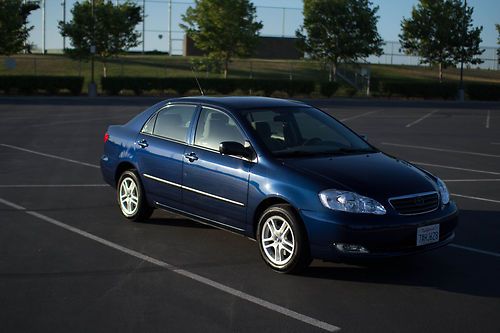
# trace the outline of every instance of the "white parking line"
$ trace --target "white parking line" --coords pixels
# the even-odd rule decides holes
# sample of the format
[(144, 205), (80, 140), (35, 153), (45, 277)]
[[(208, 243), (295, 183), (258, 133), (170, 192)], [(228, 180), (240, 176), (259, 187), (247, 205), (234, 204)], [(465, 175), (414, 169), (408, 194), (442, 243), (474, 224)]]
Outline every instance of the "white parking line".
[(443, 181), (448, 182), (495, 182), (500, 181), (500, 179), (443, 179)]
[(0, 188), (66, 188), (87, 187), (106, 187), (110, 185), (105, 184), (14, 184), (12, 185), (6, 184), (2, 185), (0, 185)]
[(0, 203), (20, 211), (24, 211), (27, 214), (64, 229), (119, 251), (163, 268), (170, 271), (191, 279), (229, 294), (275, 312), (318, 328), (331, 332), (337, 332), (341, 328), (308, 316), (294, 311), (276, 304), (254, 296), (212, 280), (162, 261), (128, 248), (95, 235), (69, 225), (37, 212), (28, 210), (21, 206), (6, 200), (0, 198)]
[(449, 244), (448, 246), (474, 252), (492, 256), (499, 257), (500, 257), (500, 253), (496, 253), (494, 252), (477, 249), (471, 247), (454, 244)]
[(414, 121), (404, 126), (408, 128), (418, 123), (431, 116), (439, 111), (439, 109), (436, 109), (429, 113)]
[(485, 126), (487, 129), (490, 127), (490, 110), (488, 110), (487, 113), (486, 121)]
[(456, 167), (443, 165), (426, 163), (422, 162), (414, 161), (410, 161), (410, 163), (416, 164), (418, 165), (434, 167), (441, 168), (456, 170), (465, 171), (471, 172), (488, 174), (495, 175), (500, 175), (500, 172), (487, 171), (472, 169)]
[(486, 198), (471, 196), (463, 195), (454, 193), (450, 193), (450, 195), (454, 196), (459, 197), (476, 200), (489, 202), (496, 203), (500, 203), (500, 200), (495, 200)]
[(474, 152), (458, 150), (447, 149), (423, 146), (413, 145), (400, 144), (396, 143), (382, 142), (383, 145), (399, 147), (418, 149), (436, 151), (455, 153), (465, 154), (472, 155), (488, 157), (500, 158), (500, 155), (489, 154), (483, 153)]
[(30, 153), (46, 157), (62, 160), (68, 162), (77, 164), (94, 168), (99, 168), (99, 166), (94, 164), (92, 164), (63, 157), (45, 153), (40, 152), (20, 147), (7, 144), (0, 144), (0, 146), (1, 146), (13, 149)]
[(76, 124), (80, 123), (91, 122), (101, 120), (111, 120), (120, 119), (125, 121), (131, 118), (131, 116), (127, 115), (120, 115), (118, 116), (103, 117), (93, 118), (89, 118), (78, 120), (57, 121), (53, 122), (45, 123), (40, 123), (28, 125), (25, 126), (28, 127), (37, 127), (52, 126), (57, 125)]
[(352, 120), (368, 115), (373, 114), (379, 112), (379, 110), (374, 110), (376, 111), (371, 111), (361, 114), (345, 118), (341, 119), (339, 120), (343, 122), (344, 122)]

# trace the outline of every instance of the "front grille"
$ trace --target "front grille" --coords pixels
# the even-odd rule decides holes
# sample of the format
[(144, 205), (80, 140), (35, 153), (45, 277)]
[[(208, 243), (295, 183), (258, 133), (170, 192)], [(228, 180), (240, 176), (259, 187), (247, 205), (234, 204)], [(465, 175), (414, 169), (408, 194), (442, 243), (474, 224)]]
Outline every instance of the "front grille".
[(437, 192), (427, 192), (429, 193), (424, 193), (405, 196), (392, 198), (388, 200), (392, 206), (399, 214), (404, 215), (409, 215), (420, 214), (433, 211), (437, 209), (439, 205), (439, 197)]

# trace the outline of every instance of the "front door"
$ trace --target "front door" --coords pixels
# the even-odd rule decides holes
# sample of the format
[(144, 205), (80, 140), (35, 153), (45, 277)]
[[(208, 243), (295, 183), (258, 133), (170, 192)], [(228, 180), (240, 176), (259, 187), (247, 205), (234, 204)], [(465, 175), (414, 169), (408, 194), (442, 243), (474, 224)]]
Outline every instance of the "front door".
[(185, 153), (183, 173), (183, 201), (185, 206), (189, 207), (189, 211), (222, 225), (241, 231), (245, 229), (249, 173), (253, 163), (244, 159), (220, 154), (218, 150), (220, 142), (227, 141), (235, 141), (244, 144), (245, 139), (238, 127), (231, 117), (221, 111), (210, 108), (202, 108), (196, 128), (194, 145), (187, 148)]

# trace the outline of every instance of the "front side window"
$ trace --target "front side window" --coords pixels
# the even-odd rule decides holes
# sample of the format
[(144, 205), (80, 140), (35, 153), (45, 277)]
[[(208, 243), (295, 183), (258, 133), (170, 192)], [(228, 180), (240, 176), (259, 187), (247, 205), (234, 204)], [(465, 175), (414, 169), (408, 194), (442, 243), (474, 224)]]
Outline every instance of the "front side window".
[[(157, 114), (155, 123), (152, 131), (154, 135), (156, 135), (173, 140), (185, 142), (190, 124), (191, 121), (196, 108), (195, 106), (179, 105), (175, 105), (163, 109)], [(151, 125), (148, 120), (143, 131), (146, 129), (150, 129)]]
[(195, 145), (218, 151), (221, 142), (229, 141), (238, 142), (243, 145), (245, 144), (245, 140), (234, 120), (224, 113), (213, 109), (203, 108), (197, 125), (195, 137)]
[(375, 150), (355, 134), (330, 116), (316, 109), (309, 107), (288, 108), (249, 110), (244, 114), (246, 119), (259, 138), (273, 155), (283, 157), (342, 154), (371, 152)]

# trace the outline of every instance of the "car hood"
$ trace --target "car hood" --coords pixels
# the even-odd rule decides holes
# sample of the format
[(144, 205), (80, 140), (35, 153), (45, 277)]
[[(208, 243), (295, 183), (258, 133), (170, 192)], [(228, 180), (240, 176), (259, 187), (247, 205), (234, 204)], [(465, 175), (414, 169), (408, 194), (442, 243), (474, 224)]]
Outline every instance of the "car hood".
[(335, 157), (302, 158), (282, 160), (285, 165), (302, 173), (315, 178), (324, 185), (325, 189), (330, 188), (353, 191), (359, 194), (381, 200), (397, 196), (434, 191), (436, 191), (435, 181), (429, 175), (405, 161), (391, 157), (379, 152), (379, 153), (333, 156)]

